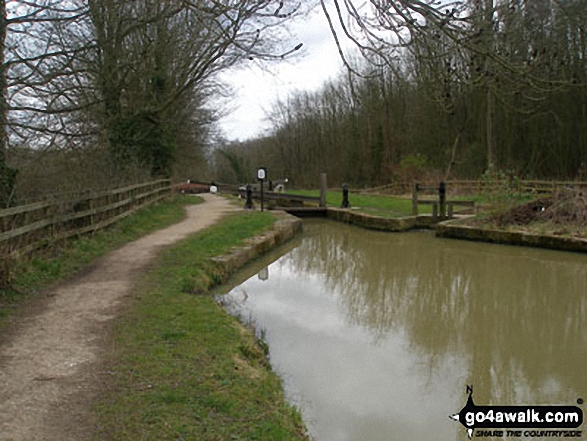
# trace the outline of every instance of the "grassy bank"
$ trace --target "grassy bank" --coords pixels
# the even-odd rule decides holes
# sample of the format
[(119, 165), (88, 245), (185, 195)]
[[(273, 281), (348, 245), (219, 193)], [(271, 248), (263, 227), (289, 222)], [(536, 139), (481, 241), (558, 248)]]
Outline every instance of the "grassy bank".
[(20, 259), (12, 263), (12, 287), (0, 290), (0, 318), (8, 315), (13, 307), (21, 299), (53, 283), (64, 279), (86, 266), (92, 261), (108, 252), (149, 233), (178, 222), (185, 217), (184, 206), (190, 204), (203, 202), (201, 198), (190, 196), (176, 195), (157, 203), (150, 205), (115, 224), (107, 228), (88, 235), (62, 242), (49, 247), (33, 257)]
[(518, 232), (549, 236), (557, 236), (582, 239), (587, 238), (587, 199), (581, 191), (568, 190), (564, 192), (560, 192), (554, 195), (547, 195), (530, 201), (528, 198), (511, 201), (506, 204), (496, 204), (493, 210), (479, 215), (472, 219), (465, 220), (462, 224), (483, 228), (488, 228), (510, 232)]
[(299, 412), (284, 403), (280, 380), (270, 369), (261, 345), (257, 344), (252, 334), (230, 316), (205, 292), (215, 281), (214, 268), (208, 259), (213, 256), (222, 254), (245, 239), (266, 230), (275, 220), (270, 213), (257, 213), (232, 215), (220, 223), (164, 251), (158, 258), (151, 271), (138, 285), (127, 314), (116, 327), (114, 343), (115, 351), (109, 364), (112, 372), (111, 386), (95, 407), (101, 427), (95, 439), (126, 440), (130, 439), (157, 440), (173, 439), (198, 440), (293, 440), (306, 439)]
[[(390, 196), (376, 195), (365, 195), (349, 193), (349, 201), (352, 207), (357, 207), (357, 211), (369, 214), (385, 217), (396, 217), (411, 216), (412, 210), (412, 201), (408, 199)], [(342, 191), (327, 191), (326, 198), (327, 205), (334, 207), (340, 207), (342, 200)], [(311, 196), (319, 196), (319, 190), (297, 190), (291, 192), (297, 194)], [(419, 205), (419, 214), (431, 214), (431, 206), (427, 205)]]

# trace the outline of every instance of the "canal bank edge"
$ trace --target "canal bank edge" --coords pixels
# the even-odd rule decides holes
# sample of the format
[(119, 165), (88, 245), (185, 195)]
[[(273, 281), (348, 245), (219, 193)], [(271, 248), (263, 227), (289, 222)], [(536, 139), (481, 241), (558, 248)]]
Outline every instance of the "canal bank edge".
[[(282, 382), (271, 368), (262, 347), (256, 343), (253, 332), (245, 328), (236, 317), (230, 316), (207, 290), (220, 282), (219, 265), (212, 261), (215, 255), (230, 255), (242, 245), (230, 247), (229, 243), (251, 245), (265, 237), (273, 236), (277, 243), (286, 241), (301, 229), (300, 221), (281, 222), (286, 216), (269, 214), (237, 212), (229, 215), (215, 225), (174, 245), (160, 253), (152, 270), (136, 287), (137, 295), (124, 318), (117, 326), (115, 344), (106, 369), (111, 386), (106, 389), (95, 406), (98, 421), (93, 440), (162, 439), (172, 435), (186, 439), (212, 440), (221, 439), (308, 439), (299, 409), (288, 404), (284, 398)], [(257, 246), (257, 250), (269, 249)]]
[(332, 208), (328, 207), (326, 214), (327, 218), (365, 228), (382, 231), (395, 232), (400, 232), (415, 229), (433, 229), (435, 221), (431, 216), (414, 216), (395, 218), (386, 218), (369, 214), (351, 211), (347, 209)]
[(434, 229), (437, 237), (487, 242), (492, 243), (525, 246), (573, 252), (587, 252), (587, 239), (546, 235), (517, 231), (505, 231), (497, 229), (476, 227), (459, 224), (466, 219), (453, 219), (436, 223), (431, 216), (412, 216), (397, 218), (386, 218), (348, 210), (328, 207), (327, 212), (327, 218), (369, 229), (391, 232), (403, 232), (415, 229)]
[(219, 256), (211, 258), (216, 267), (214, 278), (216, 283), (222, 283), (226, 281), (228, 277), (246, 264), (276, 247), (284, 243), (302, 231), (302, 220), (286, 213), (282, 211), (276, 211), (272, 212), (277, 218), (271, 230), (245, 240), (245, 245), (233, 248), (229, 253)]
[(436, 237), (449, 238), (488, 242), (492, 243), (536, 247), (557, 250), (579, 252), (587, 253), (587, 239), (536, 234), (532, 233), (516, 231), (506, 231), (489, 228), (480, 228), (459, 224), (460, 219), (446, 221), (439, 223), (435, 226)]

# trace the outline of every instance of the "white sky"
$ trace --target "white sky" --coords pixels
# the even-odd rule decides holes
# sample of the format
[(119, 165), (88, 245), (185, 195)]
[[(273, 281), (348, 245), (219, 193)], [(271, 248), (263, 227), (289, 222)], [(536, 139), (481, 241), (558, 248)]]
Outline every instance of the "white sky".
[[(289, 25), (293, 35), (291, 48), (301, 42), (304, 46), (300, 50), (302, 56), (277, 62), (265, 63), (261, 66), (256, 62), (251, 62), (248, 67), (227, 71), (220, 78), (231, 85), (235, 93), (229, 105), (236, 109), (220, 121), (219, 125), (225, 137), (230, 140), (245, 140), (266, 133), (270, 127), (265, 117), (277, 99), (285, 100), (294, 90), (317, 90), (330, 78), (334, 78), (343, 68), (336, 45), (330, 31), (327, 20), (321, 9), (317, 8), (311, 15)], [(349, 41), (341, 41), (346, 46), (350, 45)]]

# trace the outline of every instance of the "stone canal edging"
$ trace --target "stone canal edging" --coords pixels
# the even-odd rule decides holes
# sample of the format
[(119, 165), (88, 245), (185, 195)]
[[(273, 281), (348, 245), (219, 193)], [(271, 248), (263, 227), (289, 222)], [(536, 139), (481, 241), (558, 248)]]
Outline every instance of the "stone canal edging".
[(534, 233), (506, 231), (487, 228), (481, 228), (458, 224), (458, 220), (451, 220), (437, 224), (435, 227), (437, 237), (461, 239), (494, 243), (527, 246), (567, 251), (583, 252), (587, 252), (587, 239), (535, 234)]
[(223, 282), (232, 274), (247, 263), (268, 252), (274, 248), (284, 243), (302, 231), (302, 220), (295, 217), (284, 212), (274, 212), (274, 215), (278, 218), (273, 225), (272, 229), (262, 234), (245, 240), (245, 245), (233, 248), (229, 253), (212, 258), (212, 262), (216, 265), (217, 269), (216, 275), (218, 279), (216, 282)]
[[(453, 219), (437, 223), (431, 216), (413, 216), (397, 218), (386, 218), (348, 210), (328, 207), (326, 214), (327, 218), (361, 227), (380, 231), (397, 232), (408, 231), (414, 229), (434, 229), (437, 237), (487, 242), (492, 243), (534, 247), (557, 250), (587, 253), (587, 239), (547, 235), (516, 231), (507, 231), (489, 228), (482, 228), (462, 224), (463, 219)], [(260, 235), (246, 240), (246, 244), (235, 248), (225, 255), (211, 258), (217, 268), (218, 282), (222, 282), (230, 275), (249, 262), (282, 244), (302, 231), (302, 220), (294, 216), (277, 210), (275, 214), (278, 218), (272, 229)]]
[(338, 221), (351, 224), (365, 228), (383, 231), (396, 232), (406, 231), (417, 228), (434, 228), (435, 220), (430, 216), (414, 216), (395, 218), (386, 218), (353, 211), (347, 209), (329, 208), (326, 213), (327, 218)]
[(516, 231), (506, 231), (489, 228), (482, 228), (459, 224), (464, 219), (453, 219), (437, 223), (431, 216), (413, 216), (397, 218), (386, 218), (348, 210), (328, 207), (326, 214), (327, 218), (365, 228), (382, 231), (395, 232), (408, 231), (414, 229), (434, 229), (437, 237), (450, 238), (504, 244), (535, 247), (548, 249), (579, 252), (587, 252), (587, 239), (547, 235)]

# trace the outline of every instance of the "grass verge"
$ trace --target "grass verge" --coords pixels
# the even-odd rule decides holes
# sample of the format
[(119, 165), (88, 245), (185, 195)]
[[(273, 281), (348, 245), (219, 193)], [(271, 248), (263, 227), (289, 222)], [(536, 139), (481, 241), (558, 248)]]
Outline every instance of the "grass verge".
[(569, 189), (567, 191), (558, 193), (553, 196), (547, 196), (528, 201), (516, 203), (512, 201), (508, 204), (497, 205), (492, 211), (464, 221), (464, 225), (470, 225), (482, 228), (487, 228), (511, 232), (519, 232), (535, 234), (546, 236), (557, 236), (581, 239), (587, 238), (587, 198), (580, 192)]
[[(409, 199), (390, 196), (378, 195), (365, 195), (350, 193), (349, 200), (351, 207), (358, 207), (357, 211), (373, 215), (391, 218), (407, 216), (411, 216), (412, 210), (412, 201)], [(340, 207), (342, 200), (342, 191), (327, 191), (326, 198), (327, 205), (334, 207)], [(290, 193), (311, 196), (319, 196), (319, 190), (297, 190)], [(419, 205), (419, 214), (431, 214), (431, 205)]]
[(19, 300), (53, 283), (64, 279), (87, 265), (92, 261), (108, 252), (149, 233), (178, 222), (185, 217), (183, 206), (203, 202), (202, 198), (190, 196), (175, 195), (164, 200), (144, 208), (115, 224), (107, 228), (88, 235), (55, 244), (38, 253), (34, 257), (21, 259), (13, 262), (11, 287), (0, 289), (0, 318), (7, 316)]
[(153, 440), (305, 440), (305, 430), (298, 411), (284, 402), (281, 382), (271, 370), (261, 345), (256, 343), (253, 334), (225, 312), (210, 295), (202, 295), (217, 280), (210, 257), (222, 254), (245, 239), (265, 231), (275, 221), (271, 213), (256, 213), (234, 215), (162, 252), (158, 257), (152, 269), (137, 286), (135, 295), (127, 314), (116, 327), (114, 342), (115, 352), (109, 364), (112, 373), (111, 386), (102, 396), (95, 408), (100, 422), (97, 439), (126, 440), (130, 439)]

